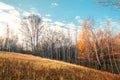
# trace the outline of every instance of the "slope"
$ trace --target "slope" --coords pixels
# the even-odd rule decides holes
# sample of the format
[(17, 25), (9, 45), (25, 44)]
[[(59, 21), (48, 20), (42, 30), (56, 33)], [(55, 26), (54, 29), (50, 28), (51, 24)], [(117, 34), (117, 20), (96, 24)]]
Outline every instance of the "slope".
[(44, 58), (34, 56), (30, 55), (28, 55), (17, 53), (4, 52), (0, 52), (0, 80), (120, 80), (120, 76), (106, 72), (102, 72), (97, 70), (91, 69), (84, 67), (68, 63), (67, 63), (60, 61), (52, 60)]

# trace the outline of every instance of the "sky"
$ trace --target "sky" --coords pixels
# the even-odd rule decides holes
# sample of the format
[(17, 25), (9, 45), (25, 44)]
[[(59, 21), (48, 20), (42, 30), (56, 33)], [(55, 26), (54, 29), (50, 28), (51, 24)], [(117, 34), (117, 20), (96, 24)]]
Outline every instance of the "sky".
[(100, 6), (96, 4), (96, 0), (0, 0), (0, 26), (6, 25), (5, 22), (9, 25), (15, 28), (19, 25), (22, 19), (24, 15), (25, 16), (29, 13), (36, 13), (40, 14), (43, 18), (44, 21), (47, 21), (55, 24), (59, 26), (65, 25), (70, 27), (71, 28), (77, 27), (77, 28), (81, 27), (81, 21), (90, 17), (94, 20), (97, 25), (100, 24), (104, 25), (102, 24), (107, 20), (105, 19), (109, 19), (112, 23), (113, 27), (114, 28), (118, 29), (120, 24), (119, 25), (120, 17), (120, 11), (115, 10), (110, 7)]
[(0, 0), (0, 2), (2, 2), (12, 6), (19, 10), (20, 9), (24, 11), (35, 11), (39, 13), (44, 16), (44, 15), (49, 14), (50, 14), (52, 19), (54, 20), (58, 20), (63, 19), (63, 18), (69, 22), (71, 22), (75, 20), (73, 19), (77, 16), (80, 16), (80, 18), (85, 19), (90, 16), (94, 18), (104, 18), (108, 17), (118, 19), (119, 15), (120, 12), (113, 10), (109, 7), (101, 7), (96, 5), (95, 0), (68, 0), (70, 1), (66, 0)]

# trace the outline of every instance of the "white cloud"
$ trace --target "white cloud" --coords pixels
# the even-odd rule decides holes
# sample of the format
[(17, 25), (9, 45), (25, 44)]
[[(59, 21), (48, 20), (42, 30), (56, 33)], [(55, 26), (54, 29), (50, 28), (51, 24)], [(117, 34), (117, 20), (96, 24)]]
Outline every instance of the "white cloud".
[(119, 32), (120, 34), (120, 23), (118, 22), (112, 22), (110, 23), (111, 29), (115, 34), (115, 32), (118, 33)]
[(3, 31), (7, 24), (9, 27), (11, 27), (9, 28), (13, 30), (17, 33), (18, 33), (18, 29), (20, 26), (21, 21), (20, 16), (19, 10), (18, 12), (14, 7), (4, 3), (0, 2), (0, 28), (1, 26), (4, 27), (4, 28), (0, 29), (0, 34), (3, 34), (2, 30)]
[(25, 11), (24, 11), (22, 15), (24, 16), (28, 16), (32, 13)]
[(45, 16), (47, 17), (51, 17), (51, 14), (46, 14)]
[(81, 16), (75, 16), (75, 18), (77, 21), (77, 22), (81, 24), (83, 20), (79, 17)]
[(75, 16), (75, 18), (76, 20), (80, 19), (80, 16)]
[(48, 18), (42, 17), (42, 20), (45, 22), (52, 22), (52, 20)]
[(51, 3), (51, 6), (54, 7), (59, 6), (59, 4), (57, 3)]
[(25, 17), (32, 15), (30, 14), (34, 14), (37, 15), (41, 17), (41, 15), (37, 12), (33, 12), (23, 11), (22, 14), (22, 16), (27, 16)]
[[(114, 21), (114, 20), (110, 18), (106, 18), (108, 19), (106, 20), (99, 19), (98, 18), (97, 23), (100, 23), (96, 26), (98, 26), (98, 28), (102, 28), (103, 30), (107, 28), (109, 28), (112, 32), (114, 34), (120, 33), (120, 21)], [(107, 20), (109, 22), (109, 25), (107, 25)]]
[(76, 28), (75, 24), (71, 23), (67, 24), (67, 25), (69, 29), (74, 29), (72, 30), (76, 29)]
[(14, 7), (8, 5), (4, 3), (0, 2), (0, 10), (8, 10), (8, 9), (12, 10), (13, 9), (14, 11)]
[[(75, 37), (77, 36), (77, 39), (79, 39), (79, 36), (81, 32), (80, 28), (81, 29), (80, 27), (82, 26), (77, 26), (73, 23), (68, 23), (68, 24), (57, 21), (53, 23), (56, 24), (52, 26), (51, 29), (57, 31), (61, 31), (62, 33), (60, 34), (64, 34), (67, 38), (70, 33), (70, 38), (73, 42), (74, 44), (76, 40), (75, 41), (76, 38)], [(77, 35), (76, 35), (76, 34), (77, 34)]]
[(32, 13), (38, 13), (37, 9), (33, 7), (30, 9), (31, 14)]
[(61, 22), (57, 21), (55, 21), (54, 24), (59, 27), (64, 26), (65, 26), (65, 24)]

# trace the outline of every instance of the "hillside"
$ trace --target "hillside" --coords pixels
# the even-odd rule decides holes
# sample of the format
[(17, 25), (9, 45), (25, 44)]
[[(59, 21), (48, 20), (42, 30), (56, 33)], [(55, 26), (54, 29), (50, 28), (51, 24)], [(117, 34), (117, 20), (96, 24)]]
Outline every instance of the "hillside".
[(0, 53), (0, 80), (120, 80), (120, 76), (106, 72), (98, 71), (99, 70), (90, 69), (85, 67), (79, 66), (73, 64), (67, 63), (60, 61), (52, 60), (43, 58), (30, 55), (28, 55), (17, 53), (1, 52)]

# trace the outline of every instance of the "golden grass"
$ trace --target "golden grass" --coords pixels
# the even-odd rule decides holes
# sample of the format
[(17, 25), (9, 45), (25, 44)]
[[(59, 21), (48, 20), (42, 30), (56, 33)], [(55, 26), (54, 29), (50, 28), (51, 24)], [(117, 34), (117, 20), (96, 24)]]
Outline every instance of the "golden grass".
[(0, 53), (0, 80), (120, 80), (120, 76), (106, 72), (102, 72), (97, 70), (87, 68), (82, 66), (78, 66), (73, 64), (67, 63), (60, 61), (47, 59), (30, 55), (28, 55), (17, 53), (1, 52)]

